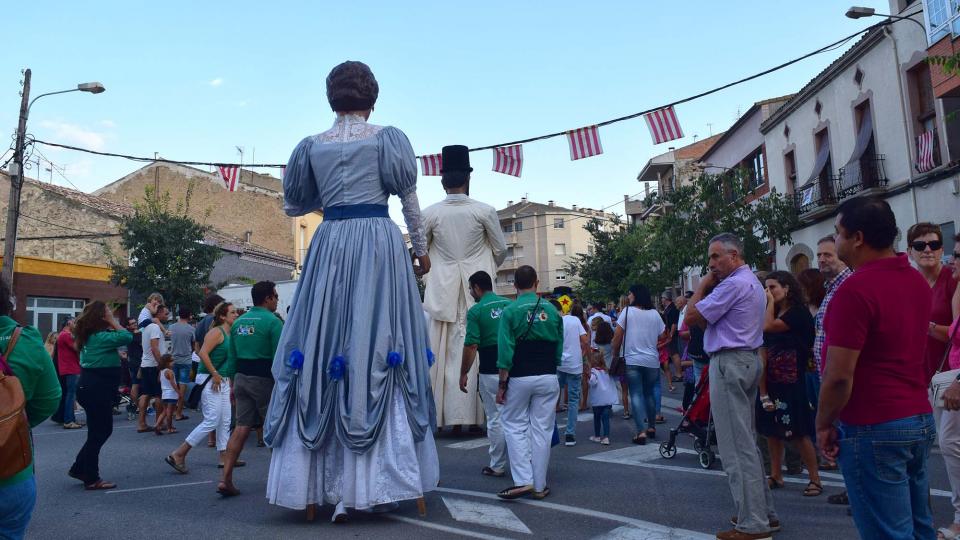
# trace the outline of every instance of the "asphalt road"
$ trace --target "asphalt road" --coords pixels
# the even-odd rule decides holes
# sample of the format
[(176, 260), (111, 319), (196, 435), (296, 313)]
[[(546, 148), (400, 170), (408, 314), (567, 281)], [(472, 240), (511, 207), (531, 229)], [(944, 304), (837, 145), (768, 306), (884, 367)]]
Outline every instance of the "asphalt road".
[[(243, 455), (249, 466), (236, 470), (235, 480), (243, 495), (225, 500), (215, 493), (218, 472), (215, 449), (197, 447), (189, 457), (190, 474), (180, 476), (162, 461), (200, 419), (194, 411), (189, 420), (179, 423), (179, 435), (136, 434), (135, 423), (116, 415), (114, 433), (101, 452), (102, 477), (118, 484), (118, 490), (89, 492), (65, 474), (84, 439), (86, 430), (67, 431), (49, 421), (35, 429), (38, 501), (27, 538), (47, 539), (164, 538), (189, 536), (211, 538), (415, 538), (421, 540), (445, 538), (683, 539), (712, 538), (715, 532), (728, 528), (734, 505), (719, 464), (706, 471), (699, 466), (690, 438), (680, 437), (680, 453), (671, 461), (660, 458), (656, 445), (637, 446), (629, 443), (632, 422), (615, 415), (611, 423), (613, 444), (603, 447), (591, 442), (592, 417), (584, 413), (577, 427), (578, 443), (575, 447), (558, 446), (552, 451), (548, 482), (553, 493), (543, 501), (502, 502), (492, 494), (510, 484), (509, 477), (494, 479), (478, 474), (487, 461), (483, 438), (446, 432), (437, 437), (441, 466), (441, 487), (427, 495), (427, 516), (419, 518), (414, 501), (404, 502), (396, 511), (385, 514), (352, 513), (348, 525), (330, 524), (331, 506), (322, 507), (315, 522), (305, 522), (305, 513), (268, 505), (264, 497), (270, 450), (249, 441)], [(777, 540), (844, 539), (858, 537), (845, 508), (826, 503), (826, 495), (841, 490), (842, 478), (825, 472), (825, 494), (814, 499), (801, 496), (806, 477), (788, 477), (787, 487), (774, 493), (783, 528)], [(943, 460), (936, 451), (930, 460), (935, 518), (938, 526), (949, 524), (952, 514)], [(662, 427), (660, 441), (680, 416), (667, 410), (668, 423)], [(677, 393), (665, 398), (664, 408), (676, 405)]]

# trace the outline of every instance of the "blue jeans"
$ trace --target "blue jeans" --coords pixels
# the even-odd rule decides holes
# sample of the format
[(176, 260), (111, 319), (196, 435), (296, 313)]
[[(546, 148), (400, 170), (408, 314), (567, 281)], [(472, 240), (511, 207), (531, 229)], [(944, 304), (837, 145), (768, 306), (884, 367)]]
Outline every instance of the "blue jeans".
[(662, 399), (662, 377), (658, 375), (653, 390), (653, 395), (655, 404), (656, 416), (659, 416), (661, 413)]
[(172, 369), (176, 382), (180, 385), (187, 385), (190, 381), (190, 375), (192, 364), (173, 364)]
[(646, 419), (648, 429), (655, 429), (655, 419), (657, 414), (656, 397), (660, 379), (660, 368), (653, 368), (627, 365), (626, 370), (626, 378), (628, 383), (630, 404), (637, 432), (639, 433), (645, 430), (643, 423)]
[(30, 476), (27, 480), (6, 486), (0, 486), (0, 538), (15, 540), (24, 539), (26, 529), (30, 521), (36, 500), (36, 482), (34, 476)]
[(592, 407), (594, 418), (594, 433), (596, 437), (609, 437), (610, 431), (610, 418), (612, 407), (613, 406), (608, 405), (604, 406), (596, 406)]
[(581, 393), (582, 375), (566, 373), (558, 370), (557, 374), (560, 390), (566, 385), (568, 398), (567, 423), (565, 433), (567, 435), (575, 435), (578, 412)]
[(694, 369), (694, 384), (699, 385), (702, 374), (703, 368), (709, 366), (709, 362), (703, 362), (695, 360), (693, 365)]
[(840, 424), (838, 462), (848, 491), (853, 517), (861, 537), (875, 539), (915, 539), (936, 537), (928, 496), (929, 488), (927, 461), (932, 446), (936, 438), (936, 430), (932, 414), (924, 414), (877, 424), (859, 426)]
[(63, 416), (63, 423), (72, 423), (76, 421), (75, 412), (75, 407), (79, 375), (63, 375), (64, 385)]

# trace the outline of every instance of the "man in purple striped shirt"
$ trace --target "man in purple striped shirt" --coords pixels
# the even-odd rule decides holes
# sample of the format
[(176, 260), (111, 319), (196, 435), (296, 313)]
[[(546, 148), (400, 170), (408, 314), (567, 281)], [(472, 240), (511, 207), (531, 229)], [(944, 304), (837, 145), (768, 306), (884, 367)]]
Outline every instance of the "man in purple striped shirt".
[(758, 352), (763, 340), (762, 331), (766, 300), (764, 289), (743, 258), (743, 242), (731, 233), (723, 233), (711, 238), (708, 249), (710, 271), (704, 278), (688, 304), (685, 319), (687, 325), (705, 328), (704, 346), (711, 359), (709, 368), (710, 398), (719, 449), (738, 515), (731, 520), (736, 528), (718, 533), (716, 537), (721, 540), (759, 540), (772, 538), (770, 534), (781, 528), (764, 475), (761, 456), (755, 442), (757, 437), (754, 422), (754, 411), (762, 369)]

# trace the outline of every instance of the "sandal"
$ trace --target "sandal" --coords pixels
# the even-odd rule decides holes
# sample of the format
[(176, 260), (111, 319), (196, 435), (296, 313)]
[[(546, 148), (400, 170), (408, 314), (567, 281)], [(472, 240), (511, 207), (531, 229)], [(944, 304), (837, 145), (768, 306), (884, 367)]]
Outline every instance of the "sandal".
[(188, 470), (184, 462), (178, 464), (172, 455), (168, 455), (164, 460), (164, 461), (178, 472), (182, 474), (187, 474)]
[(547, 497), (550, 493), (549, 487), (544, 487), (543, 491), (533, 491), (530, 496), (535, 499), (541, 500)]
[(236, 496), (241, 493), (237, 488), (233, 487), (228, 488), (222, 481), (217, 487), (217, 492), (224, 498)]
[[(247, 464), (245, 463), (247, 462), (237, 459), (234, 465), (235, 468), (243, 467)], [(222, 469), (224, 468), (224, 464), (223, 463), (219, 463), (218, 465), (218, 469)]]
[(836, 462), (825, 462), (819, 465), (819, 470), (824, 471), (835, 471), (839, 469), (839, 468)]
[(937, 539), (950, 540), (955, 540), (960, 538), (960, 533), (954, 532), (952, 529), (944, 527), (937, 530), (938, 535)]
[(662, 424), (666, 423), (666, 418), (662, 415), (657, 415), (655, 418), (655, 424)]
[(148, 426), (144, 428), (139, 428), (137, 429), (137, 433), (144, 433), (152, 431), (154, 431), (156, 427)]
[(764, 395), (760, 395), (760, 399), (761, 405), (764, 411), (769, 412), (773, 412), (776, 408), (774, 403), (767, 394), (762, 394)]
[(532, 485), (523, 485), (519, 486), (512, 486), (497, 493), (497, 496), (506, 500), (512, 500), (529, 495), (533, 494), (534, 492)]
[(827, 502), (831, 504), (844, 505), (848, 505), (850, 504), (848, 495), (846, 490), (842, 492), (837, 494), (828, 496)]
[(178, 433), (178, 430), (175, 428), (171, 428), (167, 430), (164, 432), (167, 434), (173, 434)]
[(644, 445), (647, 443), (647, 438), (645, 434), (637, 434), (632, 440), (633, 444)]
[(803, 497), (813, 497), (821, 495), (823, 491), (822, 485), (818, 482), (810, 481), (807, 486), (803, 492)]
[(505, 471), (498, 471), (488, 466), (487, 466), (482, 469), (481, 474), (487, 476), (497, 477), (501, 477), (505, 476)]
[(772, 490), (784, 488), (785, 484), (782, 480), (777, 480), (772, 477), (768, 477), (767, 481), (769, 489)]
[(628, 420), (632, 418), (632, 416), (630, 412), (624, 412), (623, 417), (623, 419)]
[(85, 484), (85, 490), (104, 490), (113, 489), (117, 487), (116, 483), (107, 482), (101, 479), (91, 484)]

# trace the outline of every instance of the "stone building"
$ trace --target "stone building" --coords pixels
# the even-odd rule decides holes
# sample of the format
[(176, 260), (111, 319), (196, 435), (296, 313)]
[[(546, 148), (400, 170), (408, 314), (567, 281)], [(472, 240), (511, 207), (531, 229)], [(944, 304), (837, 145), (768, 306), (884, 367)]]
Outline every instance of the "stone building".
[[(720, 133), (679, 148), (669, 147), (668, 151), (652, 158), (646, 163), (638, 175), (637, 180), (644, 184), (646, 197), (643, 201), (625, 201), (625, 209), (628, 223), (635, 224), (642, 222), (651, 217), (661, 216), (665, 208), (660, 204), (653, 204), (648, 195), (655, 193), (668, 193), (683, 185), (688, 185), (704, 171), (700, 159), (724, 134)], [(651, 191), (648, 187), (652, 183), (656, 188)]]
[(566, 270), (571, 260), (578, 254), (593, 254), (592, 239), (585, 226), (591, 218), (600, 219), (605, 226), (613, 226), (612, 221), (616, 216), (602, 211), (574, 206), (567, 208), (557, 206), (552, 200), (545, 204), (528, 201), (525, 197), (518, 203), (509, 202), (507, 207), (497, 212), (508, 249), (506, 261), (499, 267), (495, 282), (496, 293), (507, 296), (515, 295), (513, 280), (514, 273), (520, 266), (529, 265), (536, 269), (540, 283), (538, 292), (551, 293), (555, 287), (564, 286), (576, 288), (577, 278)]
[[(14, 285), (17, 302), (15, 314), (18, 321), (45, 329), (50, 312), (54, 315), (54, 323), (71, 311), (79, 312), (87, 301), (98, 299), (116, 304), (122, 313), (128, 302), (128, 291), (110, 284), (110, 253), (123, 257), (118, 230), (121, 219), (133, 213), (133, 208), (129, 205), (71, 189), (27, 179), (21, 191), (21, 212), (18, 229)], [(221, 231), (215, 227), (204, 240), (220, 248), (222, 255), (211, 274), (211, 286), (233, 281), (270, 279), (274, 281), (290, 279), (295, 269), (295, 262), (292, 256), (280, 253)], [(10, 180), (7, 175), (0, 173), (0, 224), (5, 227)]]
[(178, 164), (162, 163), (151, 163), (97, 190), (93, 194), (108, 200), (128, 205), (132, 205), (144, 199), (147, 188), (157, 189), (160, 193), (169, 192), (173, 203), (183, 203), (189, 188), (190, 192), (189, 215), (199, 222), (209, 224), (226, 234), (260, 246), (270, 246), (272, 250), (294, 259), (298, 272), (312, 236), (322, 220), (322, 212), (315, 212), (296, 218), (289, 218), (283, 211), (282, 181), (275, 177), (242, 169), (237, 190), (231, 193), (225, 189), (220, 174)]

